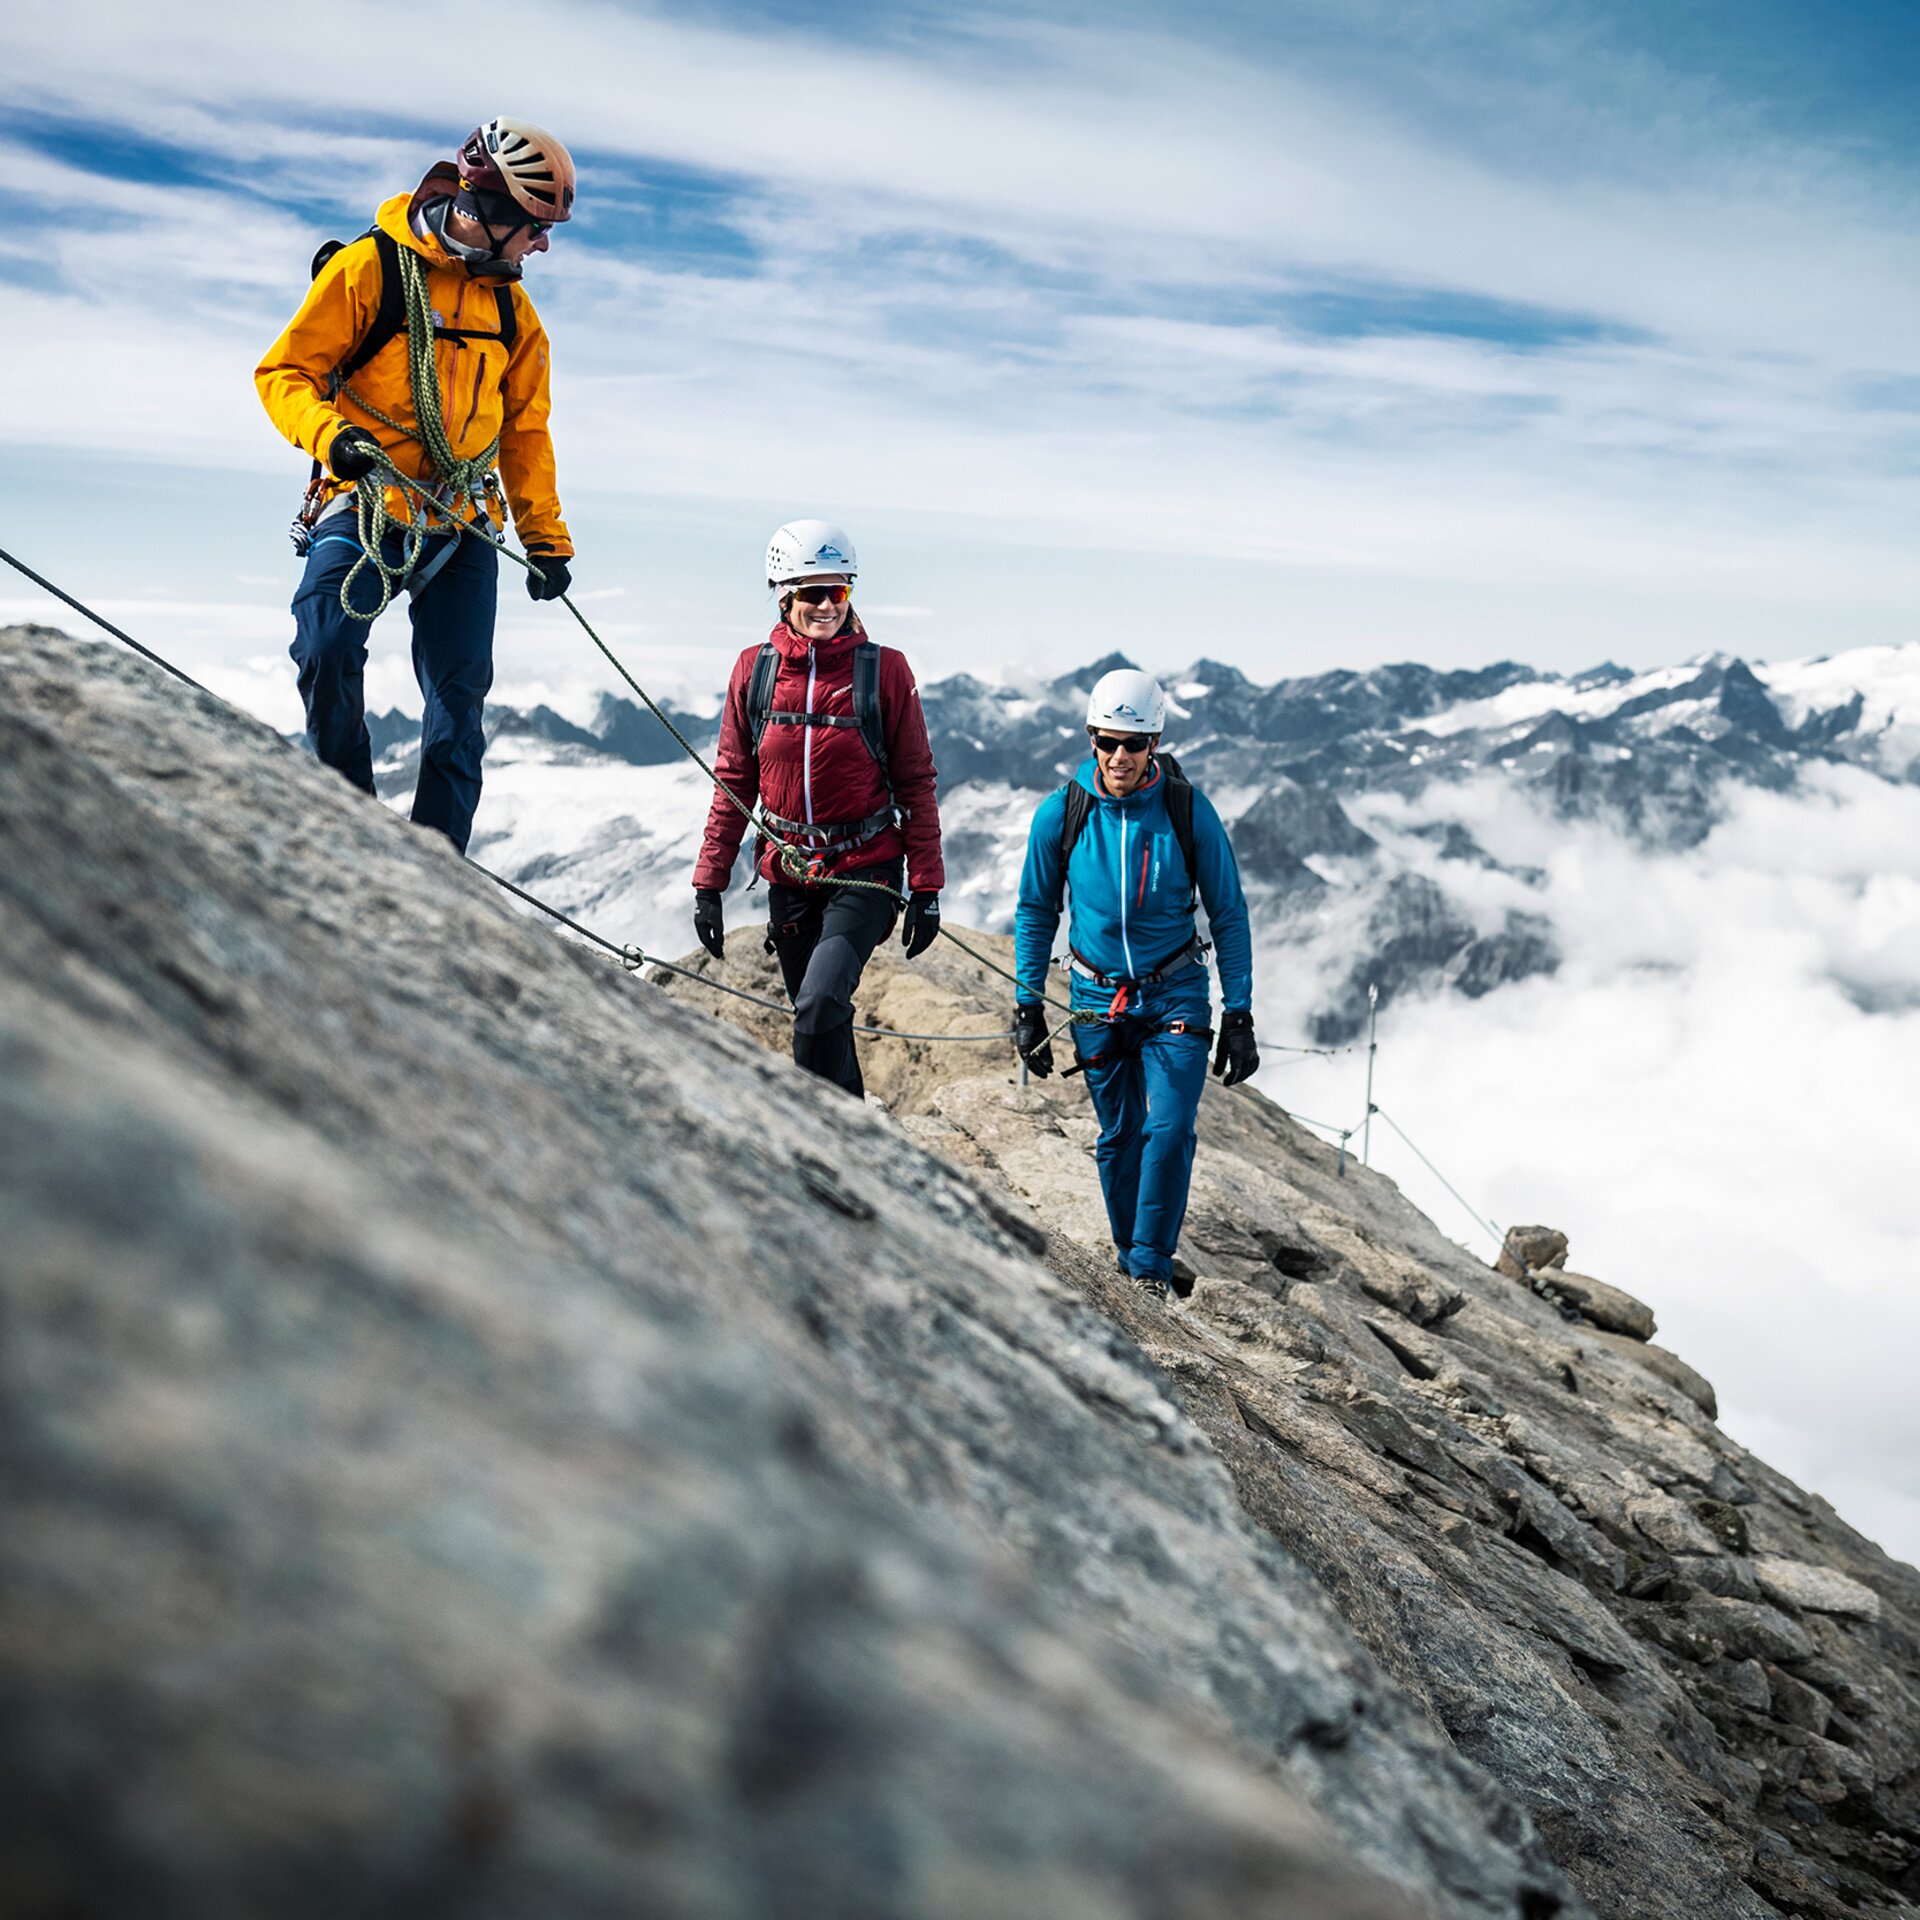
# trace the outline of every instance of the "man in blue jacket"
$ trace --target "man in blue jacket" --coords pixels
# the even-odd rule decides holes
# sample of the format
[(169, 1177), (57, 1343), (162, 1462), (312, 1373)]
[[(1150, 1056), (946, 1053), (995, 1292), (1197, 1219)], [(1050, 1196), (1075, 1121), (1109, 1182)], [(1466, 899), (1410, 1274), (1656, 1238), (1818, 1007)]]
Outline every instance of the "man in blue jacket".
[(1180, 777), (1176, 763), (1154, 757), (1166, 717), (1164, 694), (1149, 674), (1120, 668), (1093, 687), (1086, 717), (1093, 753), (1071, 781), (1041, 802), (1032, 823), (1016, 913), (1016, 1045), (1031, 1071), (1044, 1078), (1053, 1068), (1044, 991), (1065, 888), (1070, 894), (1071, 1005), (1101, 1018), (1072, 1028), (1101, 1128), (1096, 1158), (1121, 1270), (1174, 1295), (1173, 1257), (1186, 1210), (1195, 1142), (1195, 1115), (1206, 1076), (1212, 1005), (1194, 903), (1206, 908), (1225, 1000), (1213, 1070), (1230, 1087), (1257, 1072), (1249, 920), (1232, 848), (1212, 803)]

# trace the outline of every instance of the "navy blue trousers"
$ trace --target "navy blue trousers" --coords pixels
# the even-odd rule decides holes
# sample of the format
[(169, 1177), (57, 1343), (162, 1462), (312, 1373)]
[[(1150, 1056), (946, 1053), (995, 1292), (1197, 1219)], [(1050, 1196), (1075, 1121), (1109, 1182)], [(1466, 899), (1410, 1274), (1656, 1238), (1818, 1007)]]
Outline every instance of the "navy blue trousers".
[[(1207, 969), (1196, 964), (1141, 994), (1138, 1014), (1124, 1015), (1109, 1025), (1077, 1026), (1072, 1031), (1100, 1128), (1095, 1157), (1115, 1245), (1124, 1268), (1138, 1278), (1166, 1281), (1170, 1275), (1187, 1205), (1196, 1140), (1195, 1119), (1208, 1067), (1209, 1041), (1200, 1035), (1165, 1033), (1162, 1023), (1180, 1018), (1199, 1028), (1211, 1024)], [(1074, 976), (1072, 1001), (1077, 1008), (1104, 1008), (1112, 996)]]
[[(480, 796), (484, 700), (491, 686), (498, 561), (491, 548), (461, 535), (432, 540), (422, 566), (432, 563), (444, 538), (456, 539), (456, 548), (423, 590), (409, 598), (414, 672), (425, 702), (420, 769), (410, 817), (446, 834), (464, 853)], [(323, 521), (292, 604), (297, 633), (289, 652), (298, 667), (309, 751), (370, 795), (375, 791), (363, 694), (371, 623), (353, 619), (341, 608), (340, 586), (361, 552), (351, 512)], [(370, 609), (378, 602), (377, 578), (369, 567), (354, 584), (353, 604)], [(396, 565), (403, 536), (389, 533), (385, 558)]]

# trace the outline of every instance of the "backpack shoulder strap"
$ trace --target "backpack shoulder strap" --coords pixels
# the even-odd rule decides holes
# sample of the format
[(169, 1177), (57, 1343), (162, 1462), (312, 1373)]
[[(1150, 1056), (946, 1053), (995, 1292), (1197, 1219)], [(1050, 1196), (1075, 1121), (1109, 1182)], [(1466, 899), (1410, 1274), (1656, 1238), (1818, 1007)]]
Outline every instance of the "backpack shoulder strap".
[[(383, 230), (374, 226), (347, 245), (370, 239), (374, 244), (380, 267), (380, 293), (376, 313), (360, 343), (336, 370), (336, 381), (343, 384), (367, 365), (405, 326), (397, 243)], [(328, 259), (339, 248), (322, 250)], [(316, 270), (326, 262), (316, 255)]]
[(880, 649), (874, 641), (862, 640), (852, 651), (852, 709), (864, 742), (891, 790), (890, 769), (879, 692)]
[(1196, 842), (1194, 827), (1194, 790), (1191, 784), (1176, 772), (1167, 781), (1166, 804), (1171, 825), (1185, 862), (1189, 880), (1189, 909), (1196, 905), (1198, 896)]
[(746, 709), (756, 756), (770, 718), (779, 662), (778, 651), (770, 641), (760, 647), (748, 687)]
[(501, 283), (495, 290), (499, 322), (499, 337), (502, 345), (510, 355), (517, 336), (518, 325), (516, 307), (511, 283)]
[(1194, 826), (1194, 789), (1174, 755), (1162, 752), (1154, 755), (1166, 781), (1165, 801), (1171, 826), (1185, 863), (1189, 879), (1189, 910), (1198, 903), (1196, 840)]
[(1063, 893), (1066, 887), (1068, 865), (1073, 851), (1091, 816), (1093, 799), (1077, 779), (1069, 779), (1062, 790), (1064, 797), (1060, 843), (1060, 874)]

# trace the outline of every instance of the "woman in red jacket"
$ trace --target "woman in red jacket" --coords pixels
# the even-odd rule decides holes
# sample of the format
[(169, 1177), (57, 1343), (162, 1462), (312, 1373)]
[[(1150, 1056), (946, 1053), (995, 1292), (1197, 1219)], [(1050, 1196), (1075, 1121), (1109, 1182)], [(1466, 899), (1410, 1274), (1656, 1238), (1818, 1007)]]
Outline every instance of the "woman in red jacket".
[[(768, 586), (779, 596), (781, 620), (763, 646), (746, 648), (734, 666), (721, 719), (715, 771), (744, 807), (755, 807), (770, 833), (808, 856), (808, 876), (791, 874), (777, 845), (762, 840), (758, 868), (769, 883), (770, 938), (794, 1006), (793, 1057), (798, 1064), (860, 1097), (864, 1086), (853, 1039), (853, 994), (866, 961), (891, 929), (897, 906), (888, 894), (823, 883), (828, 875), (901, 887), (903, 863), (910, 896), (901, 937), (909, 959), (924, 951), (939, 931), (938, 893), (943, 883), (935, 767), (915, 679), (902, 653), (873, 644), (850, 603), (858, 561), (844, 532), (820, 520), (799, 520), (777, 530), (767, 553)], [(716, 959), (725, 955), (722, 899), (747, 822), (740, 809), (716, 792), (694, 876), (696, 934)]]

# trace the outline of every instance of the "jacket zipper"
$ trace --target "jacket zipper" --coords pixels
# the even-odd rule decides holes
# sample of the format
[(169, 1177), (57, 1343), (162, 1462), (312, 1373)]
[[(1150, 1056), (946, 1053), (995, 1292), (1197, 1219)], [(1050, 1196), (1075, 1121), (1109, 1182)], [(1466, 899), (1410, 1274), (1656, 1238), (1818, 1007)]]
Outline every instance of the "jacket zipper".
[(1128, 976), (1134, 972), (1127, 926), (1127, 912), (1125, 894), (1126, 878), (1128, 816), (1123, 810), (1120, 817), (1119, 881), (1120, 925), (1123, 956)]
[(1144, 903), (1144, 893), (1146, 888), (1151, 847), (1150, 842), (1143, 846), (1139, 886), (1136, 896), (1136, 907)]
[[(811, 790), (811, 760), (814, 729), (807, 724), (803, 729), (803, 816), (810, 827), (813, 823), (813, 804)], [(808, 676), (805, 712), (811, 717), (814, 709), (816, 674), (816, 654), (811, 646), (808, 651)]]

